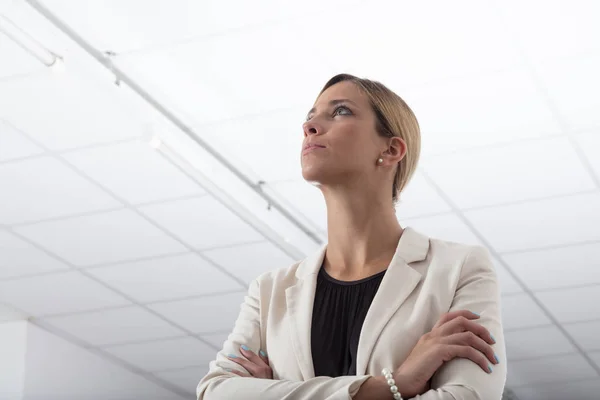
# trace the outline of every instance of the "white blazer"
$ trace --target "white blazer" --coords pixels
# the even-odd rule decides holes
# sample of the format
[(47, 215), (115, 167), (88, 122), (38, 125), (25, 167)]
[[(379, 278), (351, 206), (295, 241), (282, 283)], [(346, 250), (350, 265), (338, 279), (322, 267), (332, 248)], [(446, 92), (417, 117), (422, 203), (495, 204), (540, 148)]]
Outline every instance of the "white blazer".
[[(431, 390), (414, 398), (420, 400), (500, 400), (506, 379), (507, 365), (503, 330), (501, 320), (499, 286), (488, 252), (480, 246), (471, 246), (431, 239), (407, 227), (399, 240), (396, 251), (364, 321), (360, 336), (357, 358), (357, 375), (340, 377), (315, 377), (311, 352), (311, 322), (317, 276), (325, 255), (326, 246), (315, 254), (288, 268), (265, 273), (252, 282), (232, 332), (210, 366), (209, 373), (198, 383), (197, 392), (198, 400), (228, 400), (235, 399), (260, 400), (351, 400), (367, 377), (380, 375), (383, 368), (396, 369), (405, 360), (421, 336), (430, 331), (444, 312), (465, 309), (482, 314), (478, 321), (490, 331), (497, 341), (493, 348), (500, 360), (490, 375), (472, 361), (465, 359), (455, 359), (444, 364), (431, 379)], [(229, 354), (241, 355), (238, 348), (244, 344), (256, 353), (261, 349), (268, 353), (274, 380), (240, 377), (224, 369), (245, 370), (225, 357)]]

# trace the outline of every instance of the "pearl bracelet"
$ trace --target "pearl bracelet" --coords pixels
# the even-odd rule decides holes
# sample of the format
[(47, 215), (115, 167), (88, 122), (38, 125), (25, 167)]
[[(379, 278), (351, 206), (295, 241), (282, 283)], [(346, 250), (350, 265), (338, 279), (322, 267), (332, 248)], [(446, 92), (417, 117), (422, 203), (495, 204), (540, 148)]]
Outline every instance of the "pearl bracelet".
[(389, 369), (385, 368), (382, 371), (382, 373), (386, 379), (387, 382), (390, 387), (390, 390), (395, 400), (403, 400), (401, 395), (399, 392), (394, 379), (392, 373)]

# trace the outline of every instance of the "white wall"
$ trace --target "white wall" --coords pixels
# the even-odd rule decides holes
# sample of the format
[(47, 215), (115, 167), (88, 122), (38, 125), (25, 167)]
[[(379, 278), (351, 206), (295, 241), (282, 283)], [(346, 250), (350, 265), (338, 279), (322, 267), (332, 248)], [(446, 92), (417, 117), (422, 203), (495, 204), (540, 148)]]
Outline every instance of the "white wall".
[(25, 368), (27, 333), (27, 321), (0, 322), (0, 400), (21, 400), (23, 392)]

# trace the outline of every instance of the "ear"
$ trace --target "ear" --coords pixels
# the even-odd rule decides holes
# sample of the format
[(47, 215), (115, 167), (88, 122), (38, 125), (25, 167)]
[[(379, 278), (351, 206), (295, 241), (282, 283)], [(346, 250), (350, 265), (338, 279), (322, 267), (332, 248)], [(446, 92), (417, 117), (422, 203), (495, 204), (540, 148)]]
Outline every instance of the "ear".
[(384, 153), (388, 162), (391, 164), (397, 164), (405, 157), (407, 150), (406, 142), (399, 137), (393, 137), (389, 139), (387, 150)]

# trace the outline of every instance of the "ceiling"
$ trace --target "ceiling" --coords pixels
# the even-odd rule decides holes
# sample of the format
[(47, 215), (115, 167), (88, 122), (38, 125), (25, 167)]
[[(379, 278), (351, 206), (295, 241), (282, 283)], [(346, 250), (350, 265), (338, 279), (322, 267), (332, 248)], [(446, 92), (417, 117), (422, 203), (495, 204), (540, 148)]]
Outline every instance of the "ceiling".
[(318, 247), (326, 229), (324, 205), (319, 192), (301, 179), (298, 158), (302, 118), (325, 80), (337, 73), (346, 72), (379, 80), (401, 95), (414, 110), (422, 126), (423, 150), (419, 171), (405, 192), (397, 213), (400, 221), (434, 237), (488, 246), (501, 279), (509, 368), (508, 385), (521, 400), (595, 399), (600, 389), (600, 217), (600, 23), (600, 4), (592, 0), (411, 1), (308, 0), (300, 2), (259, 1), (113, 0), (0, 0), (0, 13), (64, 59), (64, 70), (47, 67), (0, 34), (0, 321), (29, 318), (32, 323), (147, 378), (148, 385), (163, 385), (174, 397), (192, 398), (195, 386), (232, 327), (249, 281), (264, 271), (285, 266)]

